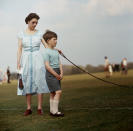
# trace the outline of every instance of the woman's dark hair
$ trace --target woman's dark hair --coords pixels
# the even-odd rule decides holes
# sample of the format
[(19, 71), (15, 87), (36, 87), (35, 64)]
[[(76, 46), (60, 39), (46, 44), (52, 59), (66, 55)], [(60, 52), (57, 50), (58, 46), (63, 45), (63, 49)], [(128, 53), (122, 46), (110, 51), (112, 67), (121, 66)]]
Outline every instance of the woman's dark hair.
[(41, 18), (35, 13), (30, 13), (25, 19), (26, 24), (28, 24), (28, 21), (33, 20), (31, 19), (36, 18), (38, 20)]
[(54, 37), (55, 38), (57, 39), (57, 34), (55, 32), (48, 30), (47, 29), (45, 33), (44, 33), (43, 37), (46, 42)]

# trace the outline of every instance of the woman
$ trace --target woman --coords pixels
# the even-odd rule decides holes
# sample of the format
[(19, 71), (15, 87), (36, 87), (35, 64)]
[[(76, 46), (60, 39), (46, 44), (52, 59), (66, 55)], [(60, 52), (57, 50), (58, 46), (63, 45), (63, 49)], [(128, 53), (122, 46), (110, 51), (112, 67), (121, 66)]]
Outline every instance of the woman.
[(42, 103), (43, 93), (49, 93), (49, 90), (46, 83), (45, 74), (45, 67), (43, 61), (42, 56), (39, 50), (40, 48), (40, 44), (42, 43), (46, 49), (47, 47), (47, 45), (42, 37), (43, 34), (38, 30), (35, 29), (37, 24), (40, 17), (35, 13), (31, 13), (26, 17), (25, 21), (28, 26), (29, 27), (25, 30), (20, 32), (18, 36), (18, 43), (17, 62), (17, 68), (18, 70), (22, 69), (22, 79), (24, 88), (21, 91), (18, 87), (18, 95), (26, 95), (27, 107), (27, 108), (24, 114), (26, 116), (32, 114), (31, 105), (31, 97), (33, 94), (37, 94), (38, 98), (38, 114), (41, 115), (43, 114), (42, 107)]

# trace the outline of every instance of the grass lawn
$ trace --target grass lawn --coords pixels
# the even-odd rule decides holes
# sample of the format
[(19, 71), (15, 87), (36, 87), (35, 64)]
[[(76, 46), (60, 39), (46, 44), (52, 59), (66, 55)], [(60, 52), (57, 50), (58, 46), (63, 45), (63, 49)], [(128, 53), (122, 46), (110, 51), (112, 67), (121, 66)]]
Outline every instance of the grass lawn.
[[(133, 88), (118, 87), (104, 83), (91, 77), (87, 75), (83, 74), (84, 75), (77, 75), (65, 76), (62, 82), (62, 87), (63, 93), (62, 98), (60, 104), (60, 110), (65, 113), (65, 117), (61, 118), (54, 118), (49, 115), (49, 94), (45, 94), (43, 104), (44, 116), (38, 116), (36, 111), (37, 107), (37, 97), (33, 95), (32, 102), (32, 106), (33, 114), (27, 117), (23, 116), (23, 114), (26, 108), (26, 102), (24, 96), (17, 96), (16, 93), (17, 81), (14, 81), (10, 84), (6, 84), (0, 85), (0, 131), (133, 131)], [(130, 70), (128, 76), (121, 76), (120, 73), (115, 73), (109, 80), (120, 84), (133, 85), (133, 70)], [(100, 76), (98, 77), (104, 78), (104, 73), (96, 73), (95, 75)]]

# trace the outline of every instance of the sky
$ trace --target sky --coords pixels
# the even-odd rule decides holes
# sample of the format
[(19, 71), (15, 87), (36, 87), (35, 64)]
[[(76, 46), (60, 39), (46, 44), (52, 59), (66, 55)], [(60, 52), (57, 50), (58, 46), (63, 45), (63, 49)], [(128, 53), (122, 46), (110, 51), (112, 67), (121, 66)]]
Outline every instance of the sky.
[[(133, 44), (132, 46), (133, 38), (132, 36), (133, 32), (133, 0), (0, 0), (0, 68), (5, 70), (9, 65), (12, 72), (16, 70), (17, 52), (18, 44), (17, 36), (20, 31), (26, 29), (25, 18), (29, 13), (33, 12), (39, 14), (40, 18), (37, 28), (38, 29), (44, 32), (48, 29), (52, 30), (58, 34), (58, 41), (57, 48), (62, 50), (65, 55), (69, 58), (76, 64), (85, 66), (86, 64), (90, 64), (96, 66), (104, 63), (104, 56), (108, 56), (111, 63), (120, 63), (123, 57), (126, 57), (128, 61), (133, 62)], [(62, 64), (70, 64), (65, 59), (61, 58)], [(41, 51), (44, 51), (44, 47), (41, 45)]]

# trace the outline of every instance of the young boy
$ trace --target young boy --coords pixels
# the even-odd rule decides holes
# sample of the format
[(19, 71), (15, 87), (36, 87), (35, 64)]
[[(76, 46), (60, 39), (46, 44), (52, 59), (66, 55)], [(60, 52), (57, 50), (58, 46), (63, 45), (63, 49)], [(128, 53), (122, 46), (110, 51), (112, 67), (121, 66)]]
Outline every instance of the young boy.
[(64, 116), (64, 114), (58, 111), (58, 107), (62, 91), (61, 90), (61, 85), (60, 80), (62, 80), (63, 76), (63, 71), (62, 66), (59, 59), (59, 54), (57, 49), (55, 49), (57, 42), (57, 34), (54, 32), (48, 30), (43, 36), (44, 39), (48, 46), (49, 47), (44, 50), (46, 50), (44, 54), (43, 54), (46, 70), (46, 80), (48, 87), (50, 91), (50, 115), (58, 117), (60, 116)]

